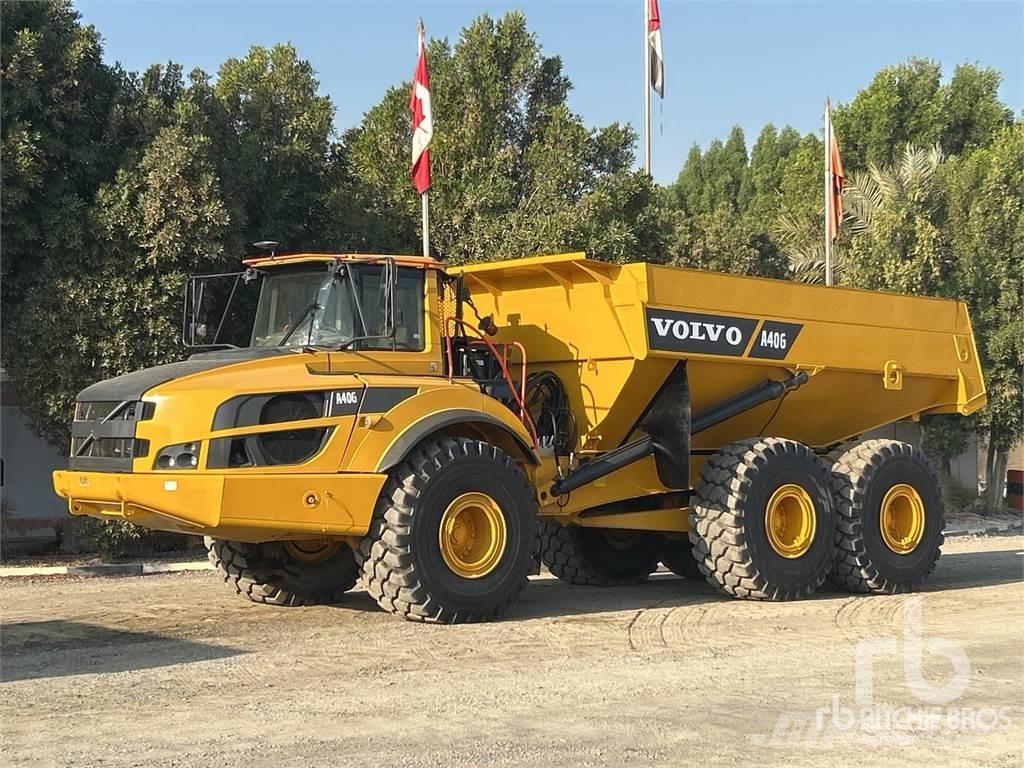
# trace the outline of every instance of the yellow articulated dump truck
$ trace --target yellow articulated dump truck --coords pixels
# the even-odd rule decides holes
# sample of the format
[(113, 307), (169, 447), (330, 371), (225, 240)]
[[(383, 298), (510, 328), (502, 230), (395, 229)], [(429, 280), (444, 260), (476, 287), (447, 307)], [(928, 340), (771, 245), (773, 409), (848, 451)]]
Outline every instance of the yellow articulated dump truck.
[[(184, 342), (210, 348), (183, 360), (90, 385), (76, 399), (69, 470), (54, 473), (55, 491), (69, 501), (70, 513), (204, 536), (211, 559), (228, 585), (254, 601), (287, 606), (334, 601), (361, 580), (382, 608), (413, 620), (448, 623), (491, 619), (514, 603), (539, 559), (557, 578), (580, 585), (623, 585), (642, 582), (662, 563), (680, 575), (700, 577), (735, 597), (780, 601), (810, 595), (827, 579), (853, 592), (890, 593), (916, 589), (934, 568), (943, 540), (943, 507), (936, 475), (918, 448), (891, 440), (858, 440), (860, 435), (881, 425), (934, 413), (969, 414), (985, 405), (985, 388), (964, 303), (692, 271), (644, 263), (608, 264), (570, 253), (452, 268), (431, 259), (399, 256), (274, 253), (245, 262), (244, 273), (192, 278), (186, 290)], [(240, 344), (224, 341), (232, 324), (246, 326)], [(251, 307), (254, 318), (245, 325), (231, 307)], [(212, 298), (228, 295), (220, 315)]]

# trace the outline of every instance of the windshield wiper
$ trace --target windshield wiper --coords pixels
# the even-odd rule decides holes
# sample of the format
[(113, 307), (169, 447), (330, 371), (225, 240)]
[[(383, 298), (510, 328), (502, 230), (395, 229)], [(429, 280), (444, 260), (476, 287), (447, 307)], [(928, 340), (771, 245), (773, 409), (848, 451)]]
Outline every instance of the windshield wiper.
[(286, 346), (287, 342), (293, 334), (300, 326), (310, 313), (320, 308), (318, 303), (315, 299), (306, 307), (295, 322), (290, 326), (277, 346)]

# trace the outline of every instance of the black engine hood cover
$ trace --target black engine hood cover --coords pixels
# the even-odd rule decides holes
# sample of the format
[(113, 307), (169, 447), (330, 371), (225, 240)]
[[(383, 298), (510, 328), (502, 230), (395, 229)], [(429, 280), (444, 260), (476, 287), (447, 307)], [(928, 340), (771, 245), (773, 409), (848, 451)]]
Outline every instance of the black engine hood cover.
[(279, 347), (255, 347), (198, 353), (183, 361), (147, 368), (93, 384), (80, 392), (76, 399), (81, 402), (119, 402), (127, 400), (139, 400), (148, 390), (174, 379), (216, 368), (283, 354), (293, 354), (295, 350)]

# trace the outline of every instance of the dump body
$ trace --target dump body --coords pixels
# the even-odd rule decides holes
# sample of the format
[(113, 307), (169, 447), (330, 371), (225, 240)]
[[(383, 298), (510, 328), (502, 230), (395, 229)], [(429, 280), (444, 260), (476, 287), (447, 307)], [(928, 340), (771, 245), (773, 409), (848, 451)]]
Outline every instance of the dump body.
[[(961, 302), (714, 273), (642, 263), (615, 265), (585, 259), (581, 253), (468, 266), (460, 270), (480, 312), (493, 313), (501, 341), (519, 340), (528, 349), (530, 370), (553, 370), (564, 382), (579, 423), (583, 451), (610, 451), (635, 436), (638, 422), (673, 368), (685, 360), (693, 415), (766, 379), (782, 380), (797, 370), (808, 373), (809, 382), (778, 401), (767, 402), (692, 437), (692, 478), (709, 452), (728, 443), (760, 434), (788, 437), (821, 449), (889, 423), (932, 413), (972, 414), (986, 403), (985, 388), (966, 306)], [(648, 462), (646, 468), (630, 468), (610, 477), (604, 485), (626, 485), (622, 497), (658, 492)], [(587, 505), (619, 493), (589, 489), (570, 506)]]

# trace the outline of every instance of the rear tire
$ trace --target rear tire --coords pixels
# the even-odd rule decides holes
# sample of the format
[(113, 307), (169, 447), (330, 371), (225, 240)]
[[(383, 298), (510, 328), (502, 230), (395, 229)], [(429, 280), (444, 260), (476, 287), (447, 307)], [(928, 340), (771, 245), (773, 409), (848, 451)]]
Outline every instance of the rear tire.
[(575, 585), (608, 586), (621, 586), (643, 583), (656, 568), (662, 547), (662, 540), (659, 534), (641, 531), (624, 531), (574, 526), (563, 526), (551, 521), (544, 521), (541, 530), (541, 558), (551, 573), (562, 580)]
[(666, 538), (661, 555), (661, 564), (674, 574), (689, 579), (703, 579), (692, 545), (688, 539), (674, 539)]
[(532, 490), (521, 468), (501, 450), (481, 441), (453, 437), (417, 446), (405, 460), (391, 471), (357, 555), (368, 592), (383, 609), (416, 621), (451, 624), (495, 619), (517, 600), (528, 579), (536, 547), (536, 506)]
[(358, 582), (359, 571), (351, 548), (339, 542), (335, 549), (320, 559), (306, 558), (300, 559), (292, 555), (286, 542), (247, 543), (204, 537), (209, 559), (225, 582), (234, 587), (236, 591), (254, 602), (283, 606), (301, 606), (336, 602)]
[(712, 586), (735, 597), (777, 601), (809, 596), (827, 579), (833, 564), (834, 513), (827, 468), (806, 445), (783, 438), (756, 438), (729, 444), (709, 458), (702, 471), (694, 506), (690, 514), (690, 537), (701, 572)]
[[(838, 509), (835, 543), (837, 554), (832, 580), (837, 586), (853, 592), (890, 594), (911, 591), (920, 587), (934, 569), (944, 542), (944, 506), (938, 478), (924, 454), (910, 444), (889, 440), (869, 440), (848, 448), (832, 465), (833, 490)], [(883, 527), (883, 508), (886, 523)]]

